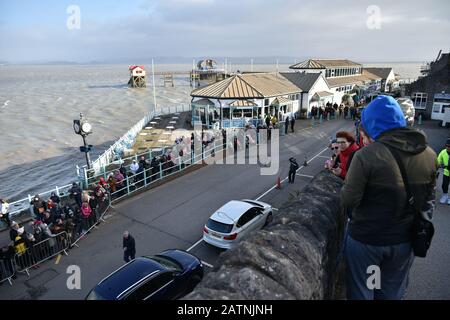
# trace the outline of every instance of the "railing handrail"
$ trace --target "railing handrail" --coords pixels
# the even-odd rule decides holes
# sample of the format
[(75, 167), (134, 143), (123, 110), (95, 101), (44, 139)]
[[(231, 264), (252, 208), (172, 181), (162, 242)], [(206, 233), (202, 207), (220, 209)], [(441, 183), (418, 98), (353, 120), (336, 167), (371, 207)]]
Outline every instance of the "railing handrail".
[[(115, 156), (114, 151), (121, 141), (128, 137), (129, 133), (133, 131), (141, 131), (153, 117), (164, 114), (163, 113), (164, 108), (158, 108), (151, 111), (139, 121), (130, 129), (117, 141), (104, 152), (93, 162), (92, 161), (93, 166), (96, 166), (98, 171), (102, 168), (104, 162), (105, 166), (112, 163), (111, 159)], [(29, 194), (28, 197), (13, 201), (14, 202), (9, 202), (10, 209), (9, 212), (10, 217), (15, 215), (28, 209), (32, 198), (34, 195)], [(36, 194), (40, 196), (49, 195), (53, 192), (59, 195), (59, 191), (69, 189), (73, 184), (69, 184), (61, 187), (56, 186), (52, 189)], [(175, 112), (185, 112), (190, 110), (190, 105), (182, 104), (180, 111), (176, 105), (175, 108), (176, 108)], [(77, 167), (77, 171), (81, 169), (86, 170), (86, 165), (81, 167)], [(142, 127), (138, 130), (139, 125)], [(78, 180), (80, 177), (78, 174)]]

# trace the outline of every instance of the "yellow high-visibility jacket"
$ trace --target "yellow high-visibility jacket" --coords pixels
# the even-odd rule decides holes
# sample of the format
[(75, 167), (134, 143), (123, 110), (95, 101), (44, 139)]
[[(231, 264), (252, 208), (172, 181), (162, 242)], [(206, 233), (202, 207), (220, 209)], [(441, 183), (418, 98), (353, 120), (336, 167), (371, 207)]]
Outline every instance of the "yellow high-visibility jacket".
[(444, 175), (449, 176), (450, 176), (450, 172), (448, 168), (449, 162), (449, 153), (448, 155), (446, 148), (439, 153), (437, 160), (438, 161), (438, 165), (442, 165), (442, 164), (446, 167), (444, 170)]

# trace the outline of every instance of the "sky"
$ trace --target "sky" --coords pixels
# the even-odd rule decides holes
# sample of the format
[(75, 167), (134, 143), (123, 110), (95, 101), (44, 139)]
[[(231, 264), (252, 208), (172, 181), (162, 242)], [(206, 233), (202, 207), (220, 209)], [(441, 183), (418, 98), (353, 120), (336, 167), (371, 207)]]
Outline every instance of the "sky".
[(104, 62), (130, 63), (160, 57), (252, 57), (257, 64), (259, 57), (292, 57), (297, 59), (316, 58), (344, 58), (364, 62), (430, 61), (435, 59), (440, 49), (450, 52), (450, 0), (418, 0), (402, 1), (382, 0), (336, 1), (322, 0), (129, 0), (125, 1), (85, 0), (0, 0), (0, 61), (13, 63), (67, 61), (84, 63), (93, 61)]

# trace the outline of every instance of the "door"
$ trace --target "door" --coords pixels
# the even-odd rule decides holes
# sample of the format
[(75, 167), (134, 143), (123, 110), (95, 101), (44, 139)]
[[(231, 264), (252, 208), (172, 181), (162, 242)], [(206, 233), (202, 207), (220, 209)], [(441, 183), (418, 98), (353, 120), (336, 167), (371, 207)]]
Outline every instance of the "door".
[(171, 299), (170, 285), (173, 283), (173, 276), (169, 273), (160, 273), (148, 280), (137, 288), (132, 291), (124, 300), (143, 300), (166, 299)]
[(249, 235), (252, 231), (258, 228), (257, 219), (259, 215), (260, 217), (259, 213), (256, 208), (251, 208), (241, 216), (237, 223), (237, 226), (241, 228), (238, 237), (240, 238), (244, 238)]

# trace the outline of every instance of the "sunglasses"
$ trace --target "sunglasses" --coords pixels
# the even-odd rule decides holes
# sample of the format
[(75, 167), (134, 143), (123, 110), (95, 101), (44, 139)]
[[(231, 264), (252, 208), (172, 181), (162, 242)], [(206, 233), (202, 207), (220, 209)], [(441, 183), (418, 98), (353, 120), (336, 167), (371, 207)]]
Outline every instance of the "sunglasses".
[(335, 150), (339, 149), (339, 147), (333, 147), (330, 149)]

